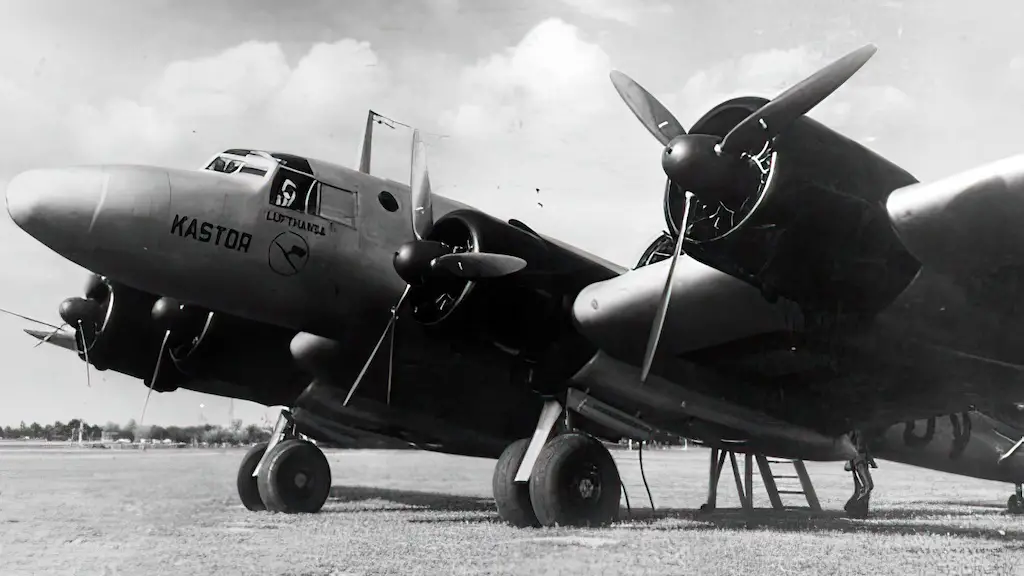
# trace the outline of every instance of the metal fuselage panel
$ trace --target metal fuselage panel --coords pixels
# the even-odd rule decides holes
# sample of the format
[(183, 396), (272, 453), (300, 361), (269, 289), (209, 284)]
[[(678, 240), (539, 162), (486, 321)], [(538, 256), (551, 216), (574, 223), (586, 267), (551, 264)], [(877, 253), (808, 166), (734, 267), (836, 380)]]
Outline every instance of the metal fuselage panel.
[(1020, 436), (1019, 431), (1008, 437), (1005, 425), (984, 414), (972, 411), (910, 421), (892, 426), (874, 435), (869, 442), (871, 453), (878, 458), (945, 472), (1001, 482), (1018, 483), (1024, 482), (1024, 453), (1016, 452), (1000, 462), (1000, 458), (1009, 451)]

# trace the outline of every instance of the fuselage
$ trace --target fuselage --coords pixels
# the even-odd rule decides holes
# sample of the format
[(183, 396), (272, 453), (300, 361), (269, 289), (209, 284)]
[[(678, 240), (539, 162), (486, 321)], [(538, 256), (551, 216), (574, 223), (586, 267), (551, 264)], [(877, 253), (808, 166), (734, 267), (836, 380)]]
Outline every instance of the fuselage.
[[(137, 166), (110, 166), (32, 171), (18, 176), (8, 185), (7, 209), (16, 223), (35, 238), (81, 266), (139, 290), (261, 323), (316, 335), (334, 342), (334, 384), (348, 387), (372, 349), (405, 286), (391, 262), (398, 248), (412, 239), (409, 186), (328, 163), (287, 154), (231, 150), (217, 156), (201, 171)], [(655, 372), (668, 392), (638, 402), (632, 368), (637, 366), (668, 261), (629, 271), (560, 243), (494, 220), (524, 238), (505, 241), (529, 244), (531, 237), (557, 255), (556, 277), (570, 279), (554, 300), (563, 299), (548, 316), (569, 315), (589, 341), (579, 338), (547, 355), (573, 357), (556, 371), (567, 381), (578, 371), (601, 395), (672, 429), (693, 417), (696, 403), (679, 405), (676, 391), (699, 392), (714, 401), (707, 418), (726, 428), (755, 420), (750, 410), (775, 418), (762, 428), (747, 428), (747, 438), (796, 424), (818, 434), (812, 458), (846, 459), (849, 446), (835, 444), (868, 411), (879, 423), (905, 420), (907, 400), (917, 402), (921, 417), (950, 412), (939, 394), (934, 405), (920, 405), (920, 392), (934, 377), (943, 386), (971, 386), (970, 378), (1000, 381), (1010, 388), (1022, 383), (1019, 366), (993, 352), (996, 335), (988, 333), (988, 346), (969, 348), (967, 354), (945, 348), (952, 330), (931, 331), (931, 309), (951, 310), (948, 321), (962, 321), (975, 332), (998, 312), (981, 299), (965, 299), (963, 289), (944, 276), (922, 272), (898, 281), (909, 285), (863, 329), (839, 329), (835, 339), (845, 347), (839, 355), (821, 351), (820, 330), (811, 346), (791, 347), (787, 337), (807, 327), (806, 309), (783, 297), (773, 304), (749, 282), (694, 258), (683, 257)], [(491, 427), (514, 439), (528, 432), (539, 405), (523, 375), (533, 370), (497, 344), (456, 349), (407, 318), (399, 320), (395, 379), (419, 390), (395, 401), (394, 407), (441, 402), (427, 410), (433, 417), (458, 418), (458, 405), (498, 398), (506, 406), (526, 406), (522, 413), (494, 423), (493, 412), (480, 415), (470, 428)], [(609, 310), (609, 303), (598, 297), (602, 282), (630, 300), (620, 307), (622, 321), (605, 323), (606, 338), (586, 331), (588, 311)], [(855, 185), (883, 199), (884, 190), (913, 179), (887, 163), (885, 170), (873, 172), (875, 181), (854, 180)], [(828, 175), (803, 171), (807, 146), (799, 143), (787, 169), (793, 182), (817, 182)], [(386, 364), (377, 362), (367, 394), (391, 407)], [(434, 194), (433, 211), (436, 220), (470, 207)], [(839, 166), (844, 154), (869, 154), (838, 137), (830, 161)], [(548, 319), (521, 323), (520, 335), (540, 332)], [(785, 453), (788, 435), (783, 434), (765, 443)], [(863, 403), (880, 386), (888, 390), (883, 402)], [(508, 312), (499, 324), (534, 314), (531, 308), (523, 314)], [(870, 264), (846, 291), (865, 284)], [(496, 291), (492, 296), (520, 304), (520, 298)], [(498, 388), (473, 388), (478, 382), (504, 382)], [(823, 134), (828, 130), (812, 123), (801, 129)], [(808, 410), (825, 396), (825, 410)], [(550, 292), (547, 285), (533, 288), (538, 295)]]

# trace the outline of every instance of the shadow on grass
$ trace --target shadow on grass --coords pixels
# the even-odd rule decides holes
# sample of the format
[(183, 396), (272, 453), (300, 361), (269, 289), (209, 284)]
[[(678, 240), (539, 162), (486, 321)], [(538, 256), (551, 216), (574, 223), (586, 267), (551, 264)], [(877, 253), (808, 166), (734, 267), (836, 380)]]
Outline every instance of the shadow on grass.
[[(834, 531), (846, 533), (950, 535), (962, 537), (1005, 541), (1024, 542), (1024, 531), (1014, 529), (1000, 534), (995, 528), (978, 526), (968, 527), (951, 525), (964, 519), (984, 517), (1015, 518), (1004, 512), (987, 507), (973, 510), (955, 510), (929, 507), (875, 509), (867, 519), (850, 519), (842, 510), (825, 510), (818, 512), (796, 509), (778, 511), (770, 509), (756, 509), (750, 512), (739, 509), (719, 509), (710, 513), (684, 509), (658, 509), (652, 518), (651, 509), (634, 510), (631, 518), (625, 509), (621, 510), (619, 523), (639, 524), (636, 529), (662, 531), (676, 531), (714, 529), (731, 530), (768, 530), (794, 532)], [(671, 519), (684, 520), (686, 524), (660, 523)], [(945, 516), (950, 520), (946, 522), (934, 516)]]
[[(486, 498), (427, 492), (360, 486), (333, 486), (329, 495), (329, 501), (338, 502), (357, 502), (375, 500), (380, 500), (400, 504), (406, 507), (384, 508), (392, 510), (407, 510), (411, 507), (437, 511), (462, 512), (482, 512), (495, 511), (495, 506), (493, 498)], [(380, 510), (375, 508), (368, 511)]]
[[(621, 507), (618, 525), (625, 529), (677, 531), (716, 529), (729, 530), (769, 530), (793, 532), (837, 531), (847, 533), (952, 535), (961, 537), (1019, 542), (1024, 543), (1024, 530), (1014, 527), (1002, 535), (992, 527), (954, 526), (964, 520), (983, 517), (1017, 518), (988, 503), (976, 505), (963, 502), (949, 502), (954, 508), (941, 508), (942, 502), (922, 502), (921, 506), (882, 508), (873, 510), (869, 518), (862, 520), (848, 518), (842, 510), (825, 510), (818, 512), (799, 509), (757, 509), (750, 511), (734, 508), (721, 508), (708, 514), (694, 509), (657, 509), (653, 516), (649, 508), (634, 509), (630, 515), (625, 507)], [(359, 502), (377, 500), (400, 505), (368, 508), (364, 512), (385, 511), (410, 511), (423, 510), (458, 513), (451, 517), (409, 518), (413, 523), (500, 523), (493, 499), (440, 493), (359, 486), (334, 486), (329, 495), (332, 502)]]

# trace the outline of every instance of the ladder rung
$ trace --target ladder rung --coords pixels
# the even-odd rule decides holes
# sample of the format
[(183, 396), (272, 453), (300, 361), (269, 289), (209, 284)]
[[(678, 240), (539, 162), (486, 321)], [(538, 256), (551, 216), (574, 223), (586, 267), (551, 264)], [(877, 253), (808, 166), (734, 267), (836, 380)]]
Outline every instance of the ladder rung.
[(802, 491), (786, 490), (778, 490), (776, 491), (780, 494), (804, 494), (804, 492)]
[(770, 463), (791, 463), (795, 462), (795, 460), (789, 459), (772, 459), (768, 458), (770, 459), (765, 459)]
[(773, 475), (772, 477), (776, 479), (795, 479), (799, 477), (796, 475)]

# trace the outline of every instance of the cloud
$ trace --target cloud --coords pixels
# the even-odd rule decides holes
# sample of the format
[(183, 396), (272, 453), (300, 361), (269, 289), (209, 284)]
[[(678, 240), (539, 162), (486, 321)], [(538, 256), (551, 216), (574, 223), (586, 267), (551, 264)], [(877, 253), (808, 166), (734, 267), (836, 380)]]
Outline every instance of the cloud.
[[(838, 55), (824, 53), (804, 46), (788, 49), (769, 49), (722, 61), (691, 76), (679, 92), (665, 99), (665, 103), (676, 113), (685, 126), (722, 101), (739, 96), (760, 96), (770, 99), (835, 60)], [(853, 122), (878, 121), (880, 116), (905, 112), (914, 106), (910, 96), (895, 86), (873, 84), (866, 78), (870, 62), (845, 84), (810, 111), (807, 115), (836, 128), (847, 126)]]
[[(482, 59), (462, 71), (456, 83), (456, 103), (441, 113), (441, 129), (452, 138), (435, 143), (430, 152), (431, 181), (440, 192), (471, 203), (501, 218), (520, 217), (541, 233), (547, 233), (613, 260), (631, 263), (647, 238), (662, 228), (660, 204), (664, 178), (658, 163), (660, 147), (652, 141), (618, 97), (608, 77), (611, 60), (601, 47), (587, 40), (576, 27), (554, 18), (537, 23), (518, 43)], [(635, 149), (623, 148), (623, 135), (636, 137), (642, 145)], [(611, 229), (618, 231), (614, 240), (606, 232)]]
[(187, 118), (233, 117), (264, 101), (287, 83), (292, 73), (281, 48), (277, 43), (246, 42), (215, 55), (196, 59), (172, 62), (155, 82), (146, 89), (142, 99), (168, 116)]
[(459, 106), (442, 114), (441, 125), (456, 135), (473, 137), (484, 136), (541, 128), (547, 131), (558, 132), (577, 125), (606, 106), (609, 98), (600, 97), (608, 91), (607, 73), (610, 68), (610, 58), (598, 45), (583, 41), (577, 28), (557, 19), (547, 19), (531, 29), (518, 44), (482, 60), (465, 70), (459, 80)]
[(117, 97), (98, 104), (76, 104), (62, 114), (63, 129), (72, 145), (72, 160), (88, 162), (136, 162), (170, 164), (192, 164), (215, 152), (208, 146), (259, 146), (258, 141), (275, 150), (294, 146), (319, 147), (327, 137), (325, 126), (349, 125), (354, 129), (362, 121), (362, 112), (352, 114), (353, 109), (365, 111), (388, 83), (389, 72), (368, 43), (345, 38), (337, 42), (316, 44), (291, 67), (279, 43), (249, 41), (209, 56), (172, 62), (135, 97)]
[(594, 18), (611, 20), (633, 26), (637, 25), (641, 17), (653, 14), (666, 14), (672, 12), (671, 5), (657, 1), (653, 2), (641, 3), (634, 0), (561, 0), (567, 5), (586, 15)]

